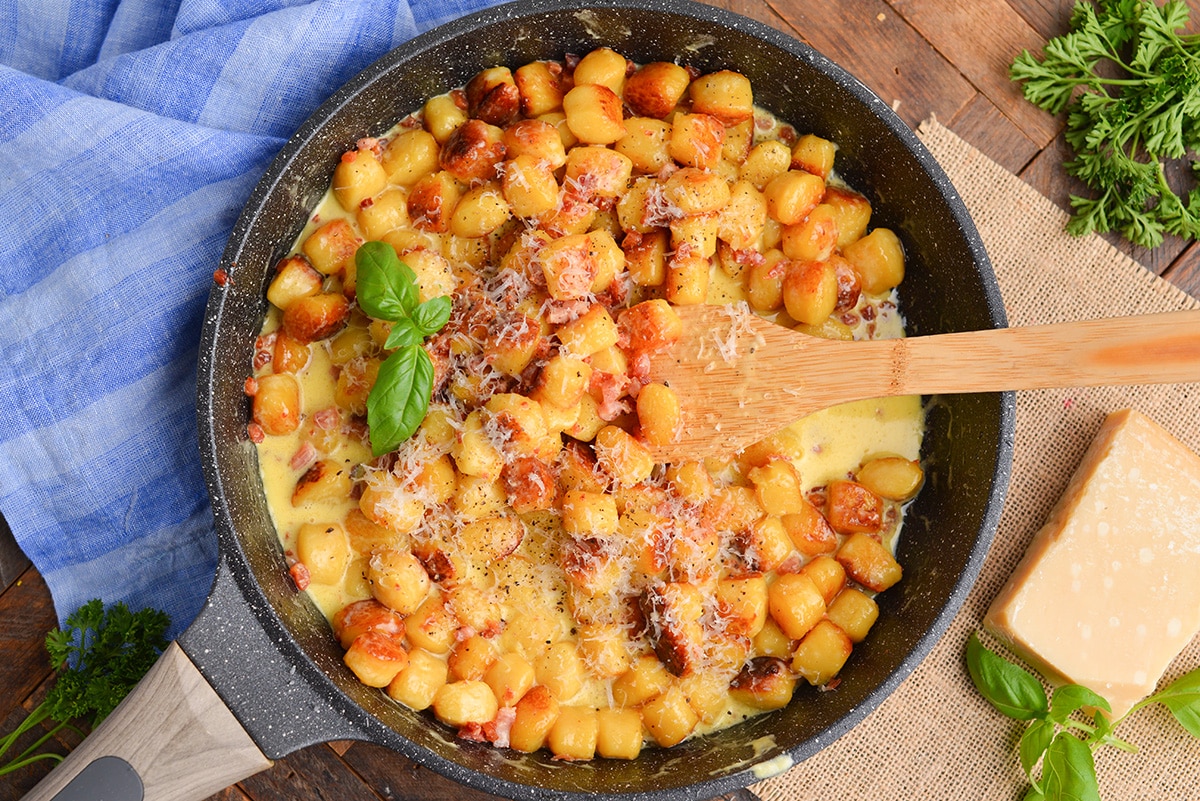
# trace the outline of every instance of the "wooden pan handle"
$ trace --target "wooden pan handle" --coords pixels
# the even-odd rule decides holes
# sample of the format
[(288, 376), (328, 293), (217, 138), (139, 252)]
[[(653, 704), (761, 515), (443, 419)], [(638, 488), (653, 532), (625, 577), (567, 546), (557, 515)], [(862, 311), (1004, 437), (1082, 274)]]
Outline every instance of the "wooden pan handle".
[[(178, 644), (172, 643), (133, 691), (66, 759), (25, 796), (25, 801), (47, 801), (105, 797), (120, 801), (198, 801), (272, 765)], [(94, 783), (101, 776), (122, 776), (123, 785), (136, 791), (139, 777), (142, 794), (114, 796), (99, 792)], [(124, 768), (114, 758), (124, 761)], [(81, 781), (70, 784), (78, 776)]]

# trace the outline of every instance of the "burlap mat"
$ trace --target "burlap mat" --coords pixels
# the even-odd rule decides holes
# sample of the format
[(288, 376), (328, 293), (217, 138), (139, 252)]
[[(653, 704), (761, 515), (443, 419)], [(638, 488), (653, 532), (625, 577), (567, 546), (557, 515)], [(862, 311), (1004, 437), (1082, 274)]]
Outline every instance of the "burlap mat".
[[(864, 722), (828, 748), (784, 774), (751, 788), (766, 801), (991, 799), (1017, 801), (1027, 786), (1015, 749), (1023, 726), (998, 714), (973, 690), (963, 659), (965, 643), (1061, 492), (1106, 413), (1132, 405), (1156, 420), (1191, 447), (1200, 452), (1200, 387), (1193, 385), (1057, 390), (1018, 393), (1014, 470), (1008, 498), (995, 542), (976, 585), (948, 632), (920, 667)], [(1063, 232), (1066, 215), (1050, 201), (933, 120), (917, 131), (961, 194), (978, 227), (997, 274), (1011, 324), (1017, 326), (1073, 319), (1198, 308), (1200, 303), (1149, 272), (1099, 238), (1074, 239)], [(1126, 721), (1117, 732), (1142, 748), (1135, 756), (1106, 747), (1096, 756), (1101, 795), (1107, 801), (1200, 798), (1200, 746), (1157, 704)], [(1172, 664), (1165, 681), (1200, 665), (1200, 636)]]

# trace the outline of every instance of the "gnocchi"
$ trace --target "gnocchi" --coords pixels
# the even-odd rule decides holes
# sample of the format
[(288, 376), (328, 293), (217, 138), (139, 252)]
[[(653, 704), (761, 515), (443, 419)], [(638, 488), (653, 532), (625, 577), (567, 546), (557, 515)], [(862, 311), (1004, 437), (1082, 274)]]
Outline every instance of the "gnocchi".
[[(560, 760), (635, 759), (645, 747), (667, 747), (795, 702), (814, 686), (830, 689), (879, 616), (878, 596), (902, 578), (893, 549), (904, 505), (920, 488), (920, 404), (899, 402), (886, 428), (877, 409), (838, 429), (840, 417), (802, 422), (737, 453), (682, 464), (656, 465), (652, 447), (669, 445), (687, 423), (673, 387), (649, 379), (647, 357), (684, 333), (675, 305), (742, 302), (780, 323), (817, 336), (871, 338), (903, 335), (894, 289), (904, 278), (903, 234), (872, 225), (870, 200), (847, 187), (838, 175), (836, 142), (796, 129), (756, 106), (750, 80), (730, 68), (704, 73), (674, 62), (634, 63), (603, 47), (580, 58), (485, 69), (461, 88), (432, 98), (380, 137), (360, 139), (336, 165), (329, 192), (266, 288), (270, 310), (255, 349), (248, 432), (257, 444), (269, 503), (287, 559), (298, 566), (345, 652), (345, 665), (364, 683), (468, 736), (524, 752), (548, 749)], [(370, 318), (358, 302), (355, 252), (366, 241), (389, 244), (412, 272), (420, 301), (449, 296), (450, 322), (423, 343), (434, 372), (430, 409), (414, 435), (389, 454), (373, 455), (364, 417), (394, 323)], [(865, 432), (847, 446), (848, 429)]]

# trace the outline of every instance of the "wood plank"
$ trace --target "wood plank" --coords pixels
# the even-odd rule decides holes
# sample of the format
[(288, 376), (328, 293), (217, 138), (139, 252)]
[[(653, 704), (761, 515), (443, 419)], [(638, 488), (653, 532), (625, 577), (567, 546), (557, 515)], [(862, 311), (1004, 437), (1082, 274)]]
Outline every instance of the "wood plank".
[[(272, 768), (239, 782), (239, 787), (251, 801), (326, 801), (331, 798), (340, 801), (379, 801), (380, 797), (371, 787), (385, 788), (385, 784), (377, 784), (368, 779), (367, 784), (325, 744), (319, 744), (298, 751), (276, 762)], [(417, 797), (423, 799), (429, 797), (422, 792), (414, 795), (402, 794), (398, 797)], [(384, 790), (387, 797), (397, 797)]]
[(466, 787), (425, 768), (395, 752), (382, 746), (364, 742), (356, 742), (345, 754), (343, 758), (369, 786), (376, 788), (385, 796), (426, 801), (496, 801), (494, 796)]
[(701, 0), (707, 4), (722, 8), (752, 19), (793, 35), (786, 22), (766, 3), (756, 0)]
[[(1070, 31), (1070, 21), (1075, 3), (1074, 0), (1007, 0), (1008, 4), (1045, 39), (1061, 35)], [(1200, 0), (1186, 0), (1191, 12), (1192, 23), (1187, 27), (1186, 32), (1194, 32), (1200, 28)], [(1161, 6), (1163, 0), (1155, 0)]]
[(11, 710), (19, 706), (51, 672), (44, 641), (47, 632), (58, 624), (48, 590), (40, 575), (31, 567), (0, 596), (0, 663), (0, 715), (7, 716)]
[[(57, 763), (48, 759), (40, 760), (0, 778), (0, 801), (18, 801), (42, 779)], [(19, 739), (12, 749), (0, 759), (1, 765), (30, 746), (46, 732), (46, 727), (35, 727), (34, 731), (28, 732)], [(28, 714), (28, 710), (18, 704), (10, 710), (0, 723), (0, 731), (6, 734), (16, 729)], [(63, 757), (68, 751), (67, 747), (55, 739), (51, 739), (41, 751), (58, 754)], [(0, 687), (7, 687), (1, 683)]]
[[(1020, 174), (1024, 180), (1061, 208), (1070, 212), (1069, 196), (1073, 194), (1089, 197), (1092, 193), (1082, 182), (1066, 173), (1062, 163), (1072, 158), (1072, 152), (1060, 136), (1041, 152)], [(1133, 245), (1115, 233), (1107, 233), (1102, 236), (1117, 248), (1156, 274), (1163, 274), (1187, 247), (1187, 243), (1176, 236), (1167, 236), (1160, 247), (1150, 250)]]
[(971, 3), (948, 3), (943, 0), (889, 0), (893, 8), (927, 40), (943, 57), (960, 70), (962, 74), (1039, 147), (1053, 140), (1061, 128), (1061, 121), (1024, 100), (1019, 86), (1008, 78), (1008, 70), (1013, 58), (1025, 49), (1040, 49), (1045, 40), (1003, 0), (977, 0)]
[(29, 560), (20, 549), (6, 520), (0, 515), (0, 590), (6, 588), (20, 576), (30, 565)]
[(1200, 298), (1200, 243), (1193, 243), (1163, 272), (1163, 277), (1195, 298)]
[(1072, 0), (1006, 0), (1016, 13), (1045, 40), (1067, 33), (1070, 29), (1070, 18), (1074, 4)]
[(952, 119), (944, 123), (967, 142), (1013, 173), (1019, 173), (1039, 152), (1039, 146), (1031, 140), (1020, 130), (983, 94), (979, 93)]
[(766, 0), (767, 4), (788, 24), (792, 33), (849, 71), (888, 103), (896, 106), (898, 115), (913, 128), (932, 114), (943, 120), (950, 120), (974, 97), (975, 91), (964, 77), (883, 0), (832, 0), (816, 3), (787, 0)]

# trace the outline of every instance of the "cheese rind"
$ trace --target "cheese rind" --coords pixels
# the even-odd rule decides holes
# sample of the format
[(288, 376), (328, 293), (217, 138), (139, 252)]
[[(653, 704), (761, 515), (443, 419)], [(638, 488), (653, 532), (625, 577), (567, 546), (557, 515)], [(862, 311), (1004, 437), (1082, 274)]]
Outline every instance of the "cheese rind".
[(1035, 536), (1025, 556), (990, 607), (983, 625), (1054, 683), (1077, 683), (1108, 699), (1115, 718), (1153, 691), (1169, 664), (1200, 629), (1200, 458), (1156, 423), (1134, 410), (1122, 410), (1108, 416), (1046, 524)]

